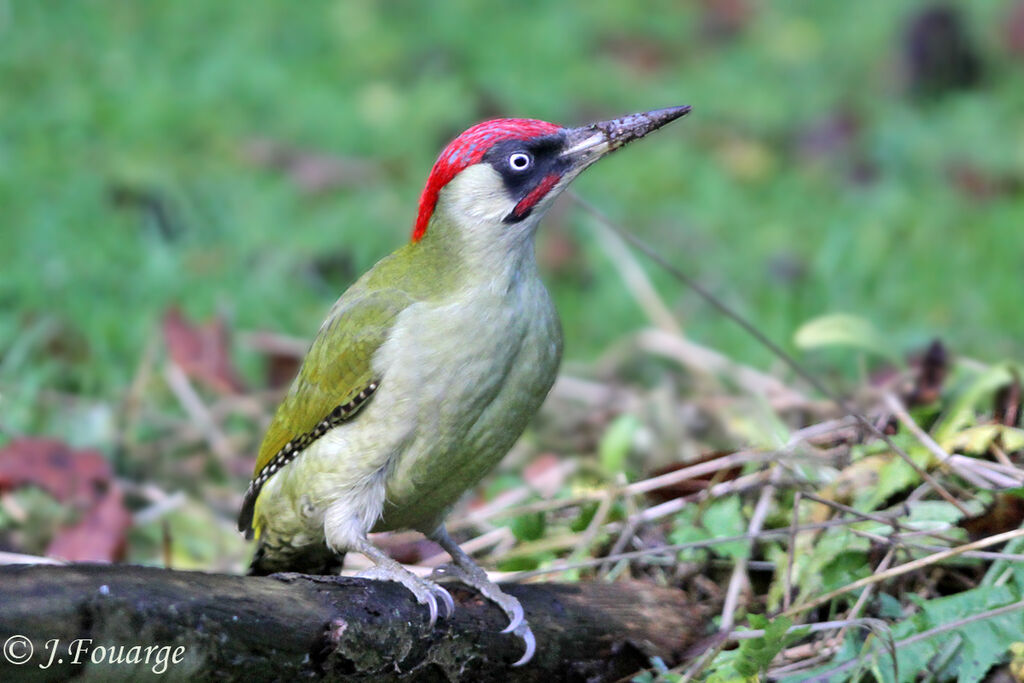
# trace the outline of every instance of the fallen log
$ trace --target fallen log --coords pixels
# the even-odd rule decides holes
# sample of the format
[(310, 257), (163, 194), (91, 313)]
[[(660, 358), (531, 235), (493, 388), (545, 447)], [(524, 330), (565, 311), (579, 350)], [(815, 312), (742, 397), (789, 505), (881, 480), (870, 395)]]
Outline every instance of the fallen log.
[(536, 655), (527, 666), (511, 668), (523, 651), (519, 639), (499, 632), (505, 625), (503, 613), (476, 593), (458, 584), (449, 587), (456, 602), (455, 614), (429, 629), (425, 610), (399, 584), (352, 578), (280, 574), (267, 577), (244, 577), (131, 566), (77, 564), (65, 566), (0, 566), (0, 680), (133, 680), (158, 675), (161, 680), (288, 680), (307, 679), (405, 681), (614, 681), (648, 666), (653, 656), (673, 665), (684, 649), (702, 635), (705, 613), (680, 591), (641, 582), (507, 585), (504, 589), (521, 600), (538, 643)]

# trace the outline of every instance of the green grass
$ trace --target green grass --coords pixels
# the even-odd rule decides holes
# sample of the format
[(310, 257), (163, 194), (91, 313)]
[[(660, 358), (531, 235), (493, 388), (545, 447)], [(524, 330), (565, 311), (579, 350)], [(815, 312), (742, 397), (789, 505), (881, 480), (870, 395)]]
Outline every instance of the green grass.
[[(697, 3), (522, 3), (320, 2), (5, 2), (0, 12), (0, 381), (25, 396), (45, 385), (103, 398), (120, 396), (163, 309), (176, 302), (199, 318), (224, 309), (239, 329), (269, 329), (309, 337), (348, 279), (406, 240), (422, 183), (440, 146), (466, 126), (492, 115), (528, 116), (571, 123), (685, 102), (695, 109), (689, 118), (587, 173), (577, 189), (753, 319), (768, 335), (787, 344), (800, 323), (827, 312), (848, 311), (872, 320), (897, 349), (906, 350), (939, 335), (960, 352), (990, 359), (1024, 353), (1024, 317), (1021, 313), (1024, 194), (974, 200), (950, 184), (948, 165), (961, 162), (994, 174), (1024, 174), (1024, 67), (1006, 54), (998, 37), (1003, 10), (994, 3), (970, 5), (970, 25), (987, 66), (983, 87), (923, 103), (904, 96), (897, 71), (906, 8), (886, 3), (762, 3), (741, 35), (716, 41), (705, 36)], [(586, 361), (644, 320), (605, 257), (591, 243), (584, 215), (571, 209), (562, 227), (583, 244), (582, 272), (548, 274), (565, 321), (568, 357)], [(370, 185), (309, 197), (283, 175), (248, 164), (242, 150), (252, 138), (267, 138), (329, 154), (379, 160), (384, 173)], [(766, 351), (661, 273), (652, 275), (693, 338), (757, 365), (771, 364)], [(796, 139), (841, 108), (858, 117), (861, 130), (845, 147), (816, 160), (797, 153)], [(142, 188), (163, 198), (182, 234), (165, 240), (144, 213), (110, 201), (113, 186)], [(316, 278), (310, 263), (328, 254), (351, 262), (351, 272)], [(850, 183), (849, 170), (860, 162), (875, 169), (870, 183)], [(31, 428), (30, 410), (17, 413), (16, 426)]]

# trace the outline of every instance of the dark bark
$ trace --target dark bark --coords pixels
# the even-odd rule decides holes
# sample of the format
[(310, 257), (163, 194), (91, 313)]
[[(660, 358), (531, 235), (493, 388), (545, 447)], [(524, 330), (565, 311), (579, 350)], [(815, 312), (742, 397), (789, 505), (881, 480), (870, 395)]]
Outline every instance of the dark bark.
[[(429, 630), (425, 612), (399, 584), (350, 578), (281, 574), (268, 577), (241, 577), (128, 566), (0, 566), (0, 680), (65, 680), (73, 675), (93, 680), (137, 680), (163, 670), (162, 680), (283, 680), (310, 679), (408, 681), (611, 681), (646, 667), (655, 655), (671, 665), (702, 632), (704, 613), (680, 591), (640, 582), (508, 585), (506, 590), (521, 600), (539, 645), (534, 660), (524, 667), (510, 668), (521, 654), (521, 644), (515, 636), (498, 633), (505, 625), (501, 611), (467, 588), (452, 586), (457, 605), (455, 615)], [(35, 652), (25, 664), (14, 666), (10, 658), (24, 657), (28, 646), (12, 636), (25, 636)]]

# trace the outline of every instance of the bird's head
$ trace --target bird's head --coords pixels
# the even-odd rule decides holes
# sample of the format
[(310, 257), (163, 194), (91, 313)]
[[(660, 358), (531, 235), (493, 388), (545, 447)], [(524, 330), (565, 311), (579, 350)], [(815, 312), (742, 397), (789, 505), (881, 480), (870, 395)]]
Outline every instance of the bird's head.
[(439, 225), (474, 234), (486, 242), (510, 233), (530, 233), (540, 216), (579, 173), (605, 155), (688, 113), (690, 106), (680, 106), (636, 114), (575, 128), (566, 128), (552, 123), (529, 119), (496, 119), (475, 125), (453, 140), (441, 153), (432, 170), (420, 199), (419, 210), (412, 236), (414, 243), (423, 240)]

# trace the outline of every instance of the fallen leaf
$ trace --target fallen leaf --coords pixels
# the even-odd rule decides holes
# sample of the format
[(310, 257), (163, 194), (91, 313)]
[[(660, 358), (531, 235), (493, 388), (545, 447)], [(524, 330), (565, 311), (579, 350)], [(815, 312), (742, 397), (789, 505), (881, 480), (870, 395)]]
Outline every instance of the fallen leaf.
[(47, 549), (47, 556), (75, 562), (114, 562), (124, 559), (126, 535), (132, 524), (132, 516), (123, 503), (123, 498), (120, 488), (112, 481), (103, 497), (87, 509), (76, 524), (59, 530), (50, 543)]
[(132, 516), (124, 506), (122, 493), (116, 482), (109, 462), (96, 450), (76, 450), (59, 441), (46, 439), (16, 439), (0, 450), (0, 492), (28, 486), (35, 486), (46, 491), (58, 501), (82, 511), (76, 524), (58, 530), (47, 549), (48, 555), (71, 561), (89, 561), (112, 562), (123, 558), (126, 534), (132, 523)]
[(997, 493), (993, 503), (982, 513), (972, 517), (965, 518), (960, 521), (959, 526), (966, 530), (971, 540), (976, 540), (1019, 528), (1024, 521), (1024, 499), (1017, 495), (1009, 493)]
[(16, 439), (0, 450), (0, 492), (8, 491), (25, 486), (36, 486), (46, 491), (61, 503), (88, 503), (98, 498), (109, 485), (112, 479), (112, 472), (109, 462), (99, 452), (91, 450), (74, 450), (60, 441), (45, 439)]
[[(742, 466), (738, 465), (733, 467), (716, 471), (708, 475), (696, 476), (650, 490), (647, 495), (657, 502), (664, 502), (689, 495), (707, 489), (713, 484), (736, 479), (742, 473)], [(660, 476), (699, 464), (712, 461), (729, 455), (734, 451), (715, 451), (704, 455), (694, 460), (683, 463), (674, 463), (655, 469), (648, 474), (649, 478)]]
[(217, 317), (201, 325), (194, 325), (187, 321), (177, 307), (172, 307), (165, 314), (163, 320), (163, 335), (170, 357), (188, 376), (205, 384), (215, 391), (225, 394), (236, 394), (244, 391), (244, 386), (235, 368), (230, 355), (230, 335), (223, 318)]

